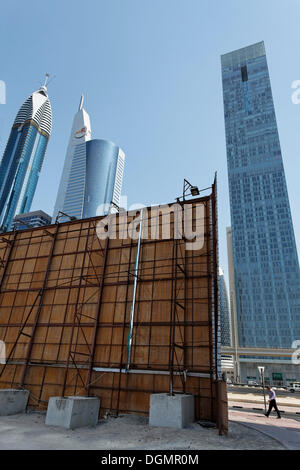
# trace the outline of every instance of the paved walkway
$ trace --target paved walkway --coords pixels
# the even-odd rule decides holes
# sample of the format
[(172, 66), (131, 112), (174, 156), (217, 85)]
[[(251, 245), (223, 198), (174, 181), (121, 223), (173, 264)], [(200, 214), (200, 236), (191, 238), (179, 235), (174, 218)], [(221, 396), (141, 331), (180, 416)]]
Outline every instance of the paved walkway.
[(300, 450), (300, 422), (290, 418), (281, 417), (283, 419), (277, 419), (276, 414), (272, 412), (269, 418), (265, 417), (262, 412), (255, 413), (251, 412), (235, 410), (229, 410), (229, 417), (230, 421), (241, 424), (243, 424), (251, 428), (259, 431), (275, 439), (285, 447), (290, 450)]
[[(230, 408), (235, 407), (252, 410), (264, 412), (264, 403), (250, 402), (245, 402), (229, 400), (228, 403), (228, 407)], [(300, 418), (300, 407), (294, 407), (287, 405), (283, 406), (279, 404), (277, 403), (279, 410), (285, 414), (293, 414), (298, 415), (298, 418)], [(272, 412), (275, 415), (274, 409)], [(267, 410), (268, 408), (268, 401), (267, 403)]]
[[(242, 393), (244, 394), (233, 392), (228, 392), (228, 401), (243, 402), (261, 404), (263, 405), (264, 403), (263, 393), (259, 394), (249, 393)], [(300, 400), (298, 396), (292, 397), (291, 396), (285, 397), (280, 396), (276, 398), (277, 404), (278, 406), (298, 408), (299, 413), (300, 411)], [(266, 401), (268, 401), (268, 393), (266, 393)]]

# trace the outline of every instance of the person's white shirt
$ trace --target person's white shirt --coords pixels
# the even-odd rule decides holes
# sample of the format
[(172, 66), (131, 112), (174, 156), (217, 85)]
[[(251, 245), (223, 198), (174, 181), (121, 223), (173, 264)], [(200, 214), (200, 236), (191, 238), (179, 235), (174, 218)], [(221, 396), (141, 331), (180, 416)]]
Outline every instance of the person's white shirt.
[(276, 399), (276, 395), (274, 390), (272, 389), (270, 389), (269, 392), (269, 399), (270, 401)]

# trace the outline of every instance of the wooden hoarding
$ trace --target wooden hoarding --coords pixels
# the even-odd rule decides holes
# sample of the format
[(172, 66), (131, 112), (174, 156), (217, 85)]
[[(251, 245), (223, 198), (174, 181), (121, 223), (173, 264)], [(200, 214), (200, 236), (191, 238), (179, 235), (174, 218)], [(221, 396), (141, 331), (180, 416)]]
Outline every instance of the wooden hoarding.
[[(217, 386), (217, 359), (216, 354), (218, 310), (217, 293), (217, 255), (216, 222), (213, 187), (212, 195), (177, 205), (178, 213), (170, 211), (169, 216), (150, 209), (143, 209), (143, 223), (139, 224), (140, 213), (123, 213), (109, 216), (110, 230), (115, 226), (116, 238), (99, 239), (99, 221), (103, 230), (105, 218), (96, 218), (81, 220), (4, 234), (0, 242), (1, 269), (0, 274), (0, 340), (5, 341), (7, 362), (0, 366), (0, 388), (23, 387), (30, 391), (29, 406), (39, 409), (45, 409), (50, 396), (88, 395), (101, 397), (101, 415), (107, 412), (148, 414), (150, 394), (158, 392), (191, 393), (195, 395), (196, 418), (220, 422), (220, 415), (227, 416), (227, 405)], [(181, 209), (183, 227), (188, 215), (192, 215), (193, 227), (202, 226), (203, 236), (197, 249), (186, 249), (193, 243), (184, 236), (174, 239), (174, 221)], [(140, 226), (142, 234), (139, 241)]]

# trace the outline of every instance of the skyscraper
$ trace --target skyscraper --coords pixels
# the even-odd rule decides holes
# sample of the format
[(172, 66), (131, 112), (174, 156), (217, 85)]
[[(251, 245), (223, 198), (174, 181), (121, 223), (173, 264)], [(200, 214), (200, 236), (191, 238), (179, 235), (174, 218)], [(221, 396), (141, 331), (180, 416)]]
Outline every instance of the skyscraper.
[(232, 341), (231, 340), (231, 334), (230, 315), (229, 302), (227, 288), (226, 284), (223, 270), (219, 267), (219, 274), (218, 278), (219, 282), (219, 308), (220, 316), (221, 338), (221, 346), (231, 346)]
[(38, 90), (31, 94), (21, 107), (17, 115), (12, 128), (0, 166), (0, 216), (1, 230), (8, 231), (15, 214), (25, 213), (29, 211), (34, 195), (51, 131), (52, 123), (52, 114), (50, 102), (47, 94), (46, 81), (45, 84)]
[(96, 215), (102, 215), (107, 214), (112, 203), (119, 208), (120, 201), (125, 159), (125, 155), (121, 149), (115, 144), (106, 140), (94, 139), (86, 144), (86, 179), (83, 212), (83, 218), (92, 217)]
[(232, 241), (236, 308), (237, 314), (239, 346), (259, 348), (291, 348), (293, 340), (300, 338), (300, 272), (283, 164), (276, 120), (264, 43), (260, 42), (221, 56), (228, 173), (232, 230)]
[[(59, 211), (64, 211), (66, 198), (69, 200), (69, 205), (67, 214), (79, 218), (82, 216), (82, 210), (85, 179), (85, 171), (86, 149), (85, 143), (91, 139), (91, 128), (89, 115), (83, 108), (83, 97), (82, 95), (78, 111), (74, 116), (72, 128), (66, 155), (58, 192), (54, 210), (52, 222), (55, 222), (57, 216)], [(67, 194), (68, 186), (69, 184), (69, 191)], [(73, 187), (70, 186), (73, 181)], [(70, 196), (72, 191), (72, 199)]]
[[(83, 108), (83, 98), (82, 96), (78, 112), (75, 115), (65, 161), (52, 221), (55, 222), (57, 216), (60, 211), (66, 214), (80, 219), (99, 215), (103, 215), (107, 213), (112, 202), (119, 207), (121, 193), (125, 156), (123, 152), (118, 146), (111, 142), (104, 140), (95, 139), (91, 140), (91, 129), (89, 116)], [(68, 220), (65, 218), (60, 218), (61, 221)]]

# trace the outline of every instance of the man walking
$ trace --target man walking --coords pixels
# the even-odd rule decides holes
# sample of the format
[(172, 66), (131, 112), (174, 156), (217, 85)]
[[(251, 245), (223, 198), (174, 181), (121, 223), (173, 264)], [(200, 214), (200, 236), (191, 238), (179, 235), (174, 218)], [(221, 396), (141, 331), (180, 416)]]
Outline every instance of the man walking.
[(273, 407), (277, 413), (277, 418), (280, 419), (281, 417), (280, 413), (277, 407), (276, 400), (276, 395), (274, 390), (269, 386), (267, 386), (267, 389), (269, 393), (269, 407), (267, 413), (265, 413), (265, 416), (268, 417)]

